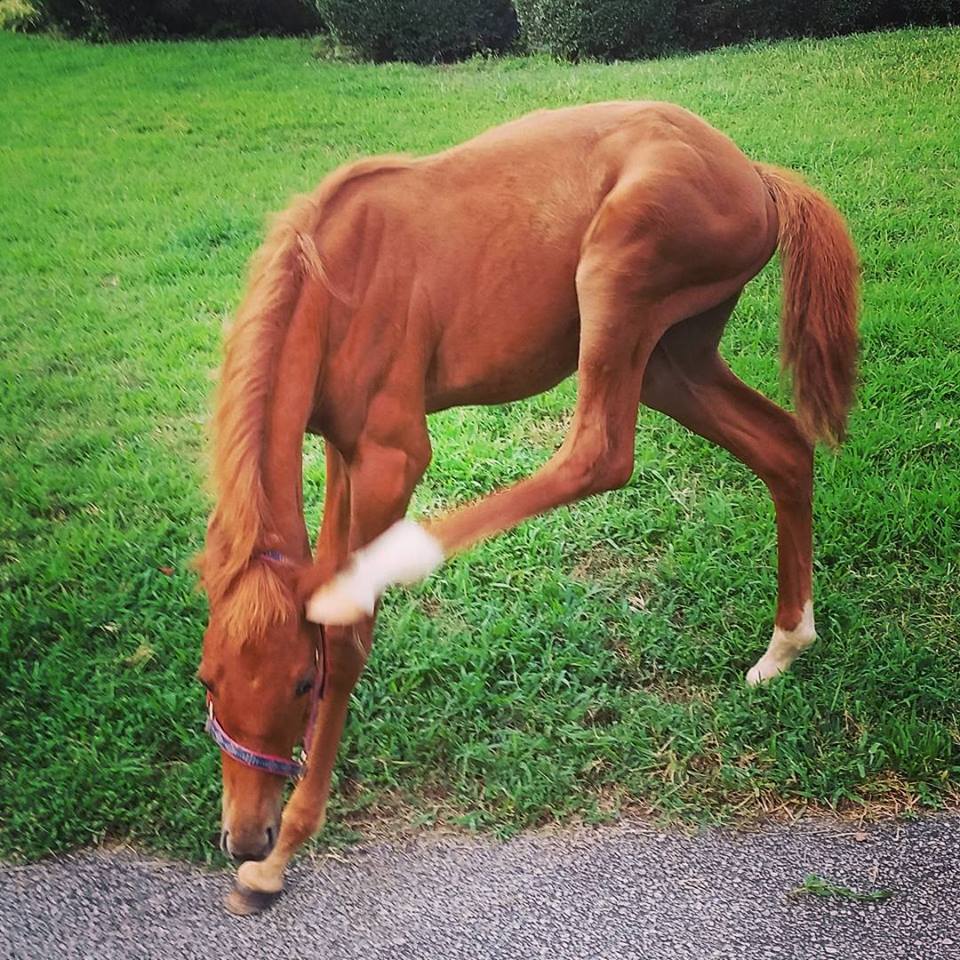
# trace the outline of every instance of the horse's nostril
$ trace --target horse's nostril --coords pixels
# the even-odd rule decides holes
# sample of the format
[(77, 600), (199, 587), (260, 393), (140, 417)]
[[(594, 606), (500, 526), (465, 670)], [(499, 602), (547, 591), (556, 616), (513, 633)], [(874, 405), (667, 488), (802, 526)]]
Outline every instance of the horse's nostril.
[(275, 829), (271, 826), (266, 829), (267, 840), (267, 844), (268, 850), (272, 849), (274, 844), (275, 838)]
[(229, 856), (228, 839), (228, 830), (222, 830), (220, 837), (220, 846), (221, 850), (224, 854)]

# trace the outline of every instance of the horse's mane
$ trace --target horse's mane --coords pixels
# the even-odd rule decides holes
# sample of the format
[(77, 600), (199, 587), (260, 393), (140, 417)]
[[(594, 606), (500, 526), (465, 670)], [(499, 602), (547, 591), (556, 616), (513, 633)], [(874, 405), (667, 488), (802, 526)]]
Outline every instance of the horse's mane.
[(272, 622), (282, 621), (293, 611), (293, 598), (271, 564), (255, 557), (258, 551), (270, 548), (271, 520), (263, 482), (264, 443), (277, 359), (306, 276), (319, 281), (334, 298), (346, 299), (332, 282), (314, 242), (326, 208), (341, 189), (359, 179), (383, 171), (406, 168), (413, 162), (408, 158), (388, 156), (365, 159), (335, 170), (310, 194), (296, 197), (286, 210), (275, 217), (264, 242), (251, 260), (246, 293), (225, 339), (224, 358), (215, 399), (212, 426), (212, 485), (216, 503), (208, 528), (206, 548), (198, 559), (202, 582), (211, 602), (218, 602), (225, 618), (243, 634), (258, 634)]

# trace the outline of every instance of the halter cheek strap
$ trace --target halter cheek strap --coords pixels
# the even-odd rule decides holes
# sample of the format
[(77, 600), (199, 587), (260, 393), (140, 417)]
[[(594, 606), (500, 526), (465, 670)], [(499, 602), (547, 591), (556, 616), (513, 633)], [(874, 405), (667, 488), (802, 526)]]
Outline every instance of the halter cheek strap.
[[(304, 748), (301, 752), (301, 759), (297, 761), (266, 753), (243, 746), (226, 732), (215, 716), (212, 696), (207, 693), (207, 718), (204, 729), (223, 752), (235, 760), (251, 768), (281, 777), (297, 780), (304, 775), (319, 703), (323, 695), (325, 676), (325, 635), (321, 626), (320, 631), (320, 643), (317, 651), (316, 678), (311, 691), (311, 708), (304, 735)], [(286, 556), (275, 550), (268, 550), (259, 554), (266, 559), (283, 564), (291, 563)]]

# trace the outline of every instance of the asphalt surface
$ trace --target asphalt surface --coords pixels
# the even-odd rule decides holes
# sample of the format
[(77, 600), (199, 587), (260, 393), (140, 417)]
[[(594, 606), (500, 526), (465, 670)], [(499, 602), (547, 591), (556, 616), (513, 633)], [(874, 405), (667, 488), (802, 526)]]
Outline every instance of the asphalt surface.
[[(694, 837), (637, 824), (522, 838), (505, 843), (461, 838), (370, 844), (298, 864), (289, 879), (288, 892), (270, 912), (256, 918), (231, 918), (220, 907), (230, 877), (126, 854), (89, 853), (23, 867), (0, 867), (0, 958), (152, 958), (288, 958), (452, 960), (530, 958), (609, 960), (677, 958), (904, 960), (960, 960), (960, 817), (945, 816), (863, 829), (822, 820), (749, 832), (709, 831)], [(889, 891), (882, 903), (790, 893), (810, 875), (860, 893)]]

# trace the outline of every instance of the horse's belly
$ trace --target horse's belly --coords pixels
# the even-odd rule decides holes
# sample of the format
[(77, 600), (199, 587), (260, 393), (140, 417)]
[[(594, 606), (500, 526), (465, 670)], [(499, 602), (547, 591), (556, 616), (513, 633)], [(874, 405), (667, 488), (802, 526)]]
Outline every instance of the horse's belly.
[(505, 403), (526, 398), (546, 391), (571, 374), (577, 367), (579, 339), (579, 321), (575, 302), (552, 304), (549, 310), (525, 311), (522, 296), (511, 306), (504, 304), (481, 315), (465, 316), (443, 337), (428, 377), (428, 410), (433, 411), (460, 405)]

